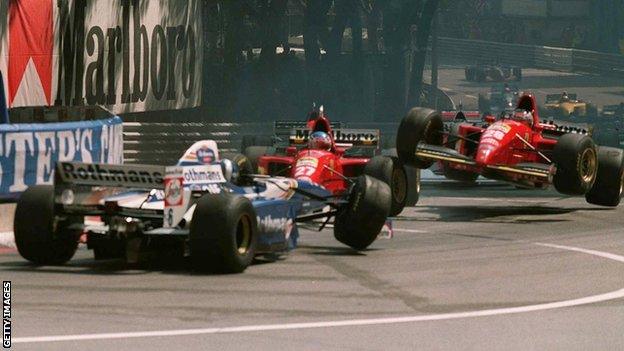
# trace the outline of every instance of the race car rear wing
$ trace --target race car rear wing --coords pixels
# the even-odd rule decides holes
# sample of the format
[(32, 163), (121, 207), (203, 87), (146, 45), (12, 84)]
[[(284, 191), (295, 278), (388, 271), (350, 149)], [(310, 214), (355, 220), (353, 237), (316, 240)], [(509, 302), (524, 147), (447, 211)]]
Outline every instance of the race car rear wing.
[(471, 122), (474, 122), (482, 120), (481, 112), (477, 111), (441, 111), (440, 114), (444, 122), (462, 121), (463, 120)]
[[(60, 162), (56, 164), (55, 183), (55, 204), (67, 214), (84, 215), (117, 215), (130, 217), (162, 219), (165, 227), (176, 225), (190, 206), (190, 200), (192, 192), (221, 192), (222, 186), (226, 181), (219, 164), (183, 166), (129, 165), (91, 164), (76, 162)], [(153, 206), (159, 202), (161, 206)]]
[[(555, 103), (560, 102), (561, 98), (562, 98), (562, 94), (547, 94), (546, 97), (546, 103)], [(575, 93), (569, 93), (568, 96), (570, 101), (577, 101), (577, 94)]]
[[(297, 120), (299, 121), (291, 120), (283, 120), (281, 121), (275, 121), (273, 130), (275, 139), (279, 143), (281, 140), (286, 147), (292, 131), (296, 129), (307, 129), (307, 121)], [(330, 129), (339, 129), (343, 127), (343, 124), (340, 122), (330, 122)]]
[[(373, 148), (377, 149), (379, 147), (380, 131), (375, 129), (344, 129), (332, 129), (332, 133), (337, 147), (348, 148), (356, 147), (361, 148)], [(290, 146), (302, 146), (307, 145), (308, 140), (311, 133), (310, 129), (293, 129), (290, 134), (289, 139)]]
[(92, 164), (76, 162), (58, 162), (56, 170), (56, 175), (61, 182), (65, 184), (88, 185), (94, 186), (117, 187), (123, 187), (143, 189), (161, 189), (163, 186), (163, 180), (166, 167), (162, 166), (144, 165), (123, 165), (101, 164)]

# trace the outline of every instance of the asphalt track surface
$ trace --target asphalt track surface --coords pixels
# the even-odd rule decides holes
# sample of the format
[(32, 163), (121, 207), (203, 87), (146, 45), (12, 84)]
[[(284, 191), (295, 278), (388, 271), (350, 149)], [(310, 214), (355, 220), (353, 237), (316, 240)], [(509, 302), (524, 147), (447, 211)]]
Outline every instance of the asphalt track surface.
[[(120, 261), (93, 261), (92, 251), (80, 250), (68, 265), (37, 267), (27, 263), (13, 250), (0, 249), (0, 278), (12, 281), (12, 306), (13, 348), (17, 350), (194, 350), (413, 350), (417, 349), (454, 350), (607, 350), (624, 349), (624, 208), (606, 209), (586, 204), (583, 198), (565, 198), (552, 191), (519, 190), (509, 186), (488, 184), (468, 189), (451, 184), (438, 185), (424, 184), (420, 203), (394, 220), (395, 238), (378, 240), (365, 252), (355, 252), (334, 241), (330, 228), (321, 233), (303, 229), (298, 249), (275, 261), (260, 261), (238, 275), (201, 275), (190, 272), (185, 261), (154, 262), (148, 266), (132, 267)], [(525, 70), (522, 88), (529, 88), (541, 96), (565, 89), (600, 104), (618, 103), (624, 96), (621, 82), (593, 76)], [(446, 68), (440, 72), (440, 85), (457, 101), (461, 98), (467, 109), (479, 92), (488, 91), (490, 85), (464, 82), (462, 68)]]
[(91, 251), (81, 250), (67, 266), (35, 267), (22, 260), (16, 253), (0, 254), (0, 275), (13, 283), (13, 336), (15, 349), (35, 350), (184, 349), (272, 350), (279, 349), (332, 350), (441, 349), (559, 349), (624, 349), (624, 270), (623, 209), (605, 209), (586, 204), (583, 198), (564, 198), (553, 192), (518, 190), (508, 186), (488, 185), (475, 188), (430, 185), (424, 188), (422, 201), (395, 220), (395, 238), (377, 240), (368, 251), (355, 252), (335, 242), (329, 228), (322, 232), (302, 231), (299, 249), (276, 261), (255, 263), (243, 274), (214, 276), (189, 273), (184, 261), (135, 268), (118, 261), (93, 261)]
[[(624, 85), (621, 79), (614, 77), (607, 77), (590, 74), (584, 74), (552, 71), (537, 69), (523, 69), (523, 79), (519, 82), (511, 81), (510, 85), (518, 86), (520, 90), (534, 93), (538, 100), (538, 104), (543, 105), (547, 94), (556, 94), (566, 91), (570, 93), (577, 93), (579, 99), (594, 103), (600, 108), (605, 105), (624, 103)], [(444, 66), (439, 71), (439, 81), (438, 86), (450, 96), (457, 106), (461, 102), (466, 110), (477, 109), (478, 97), (479, 93), (487, 93), (493, 85), (500, 85), (504, 83), (484, 82), (469, 82), (464, 79), (464, 66)], [(424, 75), (427, 82), (430, 78), (430, 72), (426, 71)]]

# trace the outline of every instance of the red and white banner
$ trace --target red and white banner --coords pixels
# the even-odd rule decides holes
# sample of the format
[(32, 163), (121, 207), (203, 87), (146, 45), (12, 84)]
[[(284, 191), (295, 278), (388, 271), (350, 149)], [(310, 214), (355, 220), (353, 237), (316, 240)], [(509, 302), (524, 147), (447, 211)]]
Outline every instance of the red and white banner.
[(199, 0), (0, 0), (0, 69), (3, 73), (9, 107), (52, 105), (104, 105), (116, 113), (196, 107), (201, 101), (202, 24)]

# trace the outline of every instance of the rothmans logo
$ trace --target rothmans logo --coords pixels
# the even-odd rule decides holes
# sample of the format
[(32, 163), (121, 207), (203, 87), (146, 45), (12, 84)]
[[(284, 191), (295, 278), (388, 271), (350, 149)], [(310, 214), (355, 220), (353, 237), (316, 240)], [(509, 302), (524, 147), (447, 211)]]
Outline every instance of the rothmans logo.
[(257, 217), (258, 225), (262, 232), (268, 233), (283, 232), (287, 240), (289, 238), (293, 227), (293, 223), (292, 219), (286, 218), (274, 218), (270, 215), (262, 218)]

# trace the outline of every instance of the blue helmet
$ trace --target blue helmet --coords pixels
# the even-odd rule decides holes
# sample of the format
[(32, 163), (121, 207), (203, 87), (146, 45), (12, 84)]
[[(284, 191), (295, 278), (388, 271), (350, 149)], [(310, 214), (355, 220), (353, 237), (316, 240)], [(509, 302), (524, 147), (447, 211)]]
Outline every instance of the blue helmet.
[(309, 149), (322, 150), (330, 150), (332, 146), (332, 142), (331, 138), (328, 133), (320, 131), (316, 131), (311, 134), (308, 141), (308, 145)]

